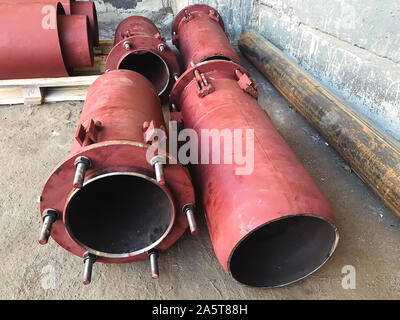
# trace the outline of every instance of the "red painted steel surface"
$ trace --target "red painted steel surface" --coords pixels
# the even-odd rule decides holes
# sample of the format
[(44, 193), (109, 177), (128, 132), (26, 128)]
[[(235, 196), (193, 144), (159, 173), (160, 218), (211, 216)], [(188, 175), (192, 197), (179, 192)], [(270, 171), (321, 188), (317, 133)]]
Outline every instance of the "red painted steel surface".
[(160, 32), (152, 21), (147, 18), (140, 16), (133, 16), (127, 18), (120, 23), (117, 28), (115, 34), (114, 45), (116, 45), (121, 41), (132, 36), (143, 36), (154, 37), (158, 38), (160, 36)]
[(94, 61), (93, 40), (90, 32), (89, 31), (88, 18), (84, 15), (62, 15), (58, 17), (58, 26), (60, 31), (59, 33), (61, 49), (63, 54), (64, 62), (67, 68), (75, 68), (93, 65)]
[(66, 15), (85, 15), (89, 18), (90, 31), (92, 35), (92, 39), (95, 46), (99, 45), (99, 34), (97, 14), (95, 3), (91, 0), (87, 1), (63, 0), (33, 0), (29, 1), (25, 0), (3, 0), (4, 2), (17, 3), (28, 3), (26, 2), (35, 3), (41, 3), (42, 5), (51, 4), (56, 4), (61, 3), (62, 6)]
[(201, 5), (192, 5), (185, 8), (175, 17), (172, 28), (173, 36), (173, 42), (180, 51), (184, 60), (185, 67), (189, 68), (192, 62), (195, 64), (208, 60), (215, 59), (220, 59), (231, 60), (240, 63), (240, 59), (230, 43), (224, 28), (224, 24), (221, 16), (216, 10), (209, 6), (200, 4)]
[[(59, 39), (57, 22), (55, 28), (45, 29), (42, 25), (45, 16), (42, 12), (43, 4), (37, 3), (17, 3), (5, 2), (0, 4), (0, 43), (2, 44), (0, 50), (0, 79), (36, 78), (45, 77), (59, 77), (68, 76), (66, 68), (64, 64)], [(63, 10), (60, 5), (58, 9), (59, 14), (62, 14)]]
[[(85, 253), (86, 249), (72, 239), (66, 228), (65, 221), (66, 207), (70, 194), (75, 190), (72, 186), (75, 172), (74, 161), (79, 156), (86, 156), (91, 159), (93, 165), (86, 175), (85, 182), (104, 172), (139, 172), (154, 180), (154, 171), (151, 165), (146, 161), (146, 153), (149, 146), (144, 140), (143, 123), (147, 121), (153, 121), (156, 128), (164, 127), (164, 122), (159, 100), (155, 90), (149, 81), (137, 73), (127, 70), (117, 70), (102, 75), (91, 87), (80, 120), (77, 133), (70, 154), (54, 169), (45, 185), (41, 198), (40, 206), (42, 215), (47, 208), (52, 208), (62, 213), (64, 219), (55, 221), (50, 236), (65, 249), (80, 257)], [(166, 184), (160, 187), (174, 200), (175, 212), (175, 222), (168, 236), (156, 247), (161, 250), (165, 250), (181, 237), (189, 225), (182, 209), (185, 204), (194, 203), (194, 193), (190, 177), (186, 169), (179, 164), (165, 166), (165, 176)], [(139, 255), (121, 258), (98, 257), (97, 261), (108, 263), (124, 263), (147, 259), (147, 252)], [(79, 137), (80, 128), (88, 129), (90, 123), (96, 124), (95, 130), (86, 130), (87, 137)]]
[(94, 45), (97, 46), (99, 45), (99, 32), (97, 14), (96, 7), (93, 1), (71, 1), (70, 6), (70, 10), (72, 15), (85, 15), (88, 17), (89, 23), (89, 28), (92, 39)]
[[(146, 18), (138, 16), (132, 16), (121, 22), (116, 31), (115, 38), (115, 45), (107, 58), (105, 70), (125, 69), (129, 69), (140, 73), (147, 77), (153, 84), (156, 88), (158, 92), (163, 98), (167, 97), (173, 84), (173, 75), (180, 73), (179, 63), (173, 51), (167, 45), (165, 39), (161, 37), (159, 31), (152, 21)], [(126, 48), (126, 43), (129, 43), (130, 47)]]
[(73, 0), (60, 0), (59, 3), (60, 1), (65, 11), (66, 16), (71, 14), (71, 2), (75, 1)]
[[(0, 37), (0, 43), (3, 44), (0, 50), (0, 57), (3, 62), (0, 73), (0, 79), (38, 78), (47, 77), (63, 77), (68, 76), (73, 67), (89, 66), (93, 64), (93, 46), (90, 38), (86, 19), (78, 15), (65, 16), (65, 11), (61, 3), (50, 0), (34, 1), (28, 3), (20, 1), (6, 1), (0, 4), (0, 26), (2, 30)], [(57, 4), (54, 16), (47, 6)]]
[[(225, 270), (230, 272), (237, 280), (249, 285), (270, 287), (283, 285), (300, 279), (320, 267), (332, 253), (337, 243), (337, 236), (334, 216), (330, 205), (295, 155), (252, 95), (243, 89), (237, 75), (248, 74), (242, 67), (232, 62), (217, 60), (202, 63), (186, 71), (177, 82), (171, 94), (171, 101), (180, 111), (186, 128), (192, 128), (197, 132), (201, 142), (201, 129), (231, 129), (250, 129), (254, 130), (254, 171), (248, 175), (236, 175), (235, 170), (240, 166), (229, 164), (194, 165), (195, 180), (202, 197), (211, 238), (216, 255)], [(306, 235), (306, 245), (295, 252), (302, 252), (305, 259), (310, 258), (310, 261), (302, 261), (307, 267), (307, 271), (299, 270), (294, 261), (292, 269), (282, 276), (277, 270), (277, 280), (264, 279), (264, 274), (280, 266), (273, 258), (267, 257), (258, 259), (242, 250), (239, 258), (232, 271), (232, 260), (236, 250), (248, 239), (270, 223), (294, 216), (301, 217), (305, 215), (318, 218), (319, 227), (323, 230), (328, 229), (327, 234), (320, 237), (307, 227), (298, 231)], [(213, 91), (201, 97), (198, 84), (195, 80), (195, 70), (205, 78)], [(295, 246), (297, 240), (295, 236), (287, 243), (277, 246), (275, 254)], [(268, 254), (262, 250), (266, 244), (260, 240), (259, 246), (255, 244), (245, 250), (254, 250), (262, 257)], [(287, 253), (287, 261), (296, 260), (295, 253)], [(324, 242), (325, 247), (320, 249), (318, 241)], [(323, 257), (314, 259), (314, 252)], [(254, 276), (248, 274), (248, 268), (251, 272), (254, 267)], [(245, 138), (243, 133), (243, 150), (245, 150)], [(221, 154), (223, 154), (223, 143), (221, 143)], [(257, 265), (266, 271), (259, 271)]]

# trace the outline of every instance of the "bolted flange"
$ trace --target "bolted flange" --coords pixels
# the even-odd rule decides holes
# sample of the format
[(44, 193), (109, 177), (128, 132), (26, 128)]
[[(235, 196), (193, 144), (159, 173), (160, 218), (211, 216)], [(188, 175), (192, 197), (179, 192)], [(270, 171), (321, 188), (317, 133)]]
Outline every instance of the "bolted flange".
[(191, 234), (193, 235), (197, 235), (198, 233), (198, 229), (197, 224), (194, 213), (195, 211), (195, 206), (192, 204), (188, 204), (183, 207), (183, 211), (185, 214), (188, 220), (188, 222)]
[(153, 157), (151, 161), (151, 165), (152, 165), (155, 171), (156, 177), (157, 182), (162, 185), (166, 184), (165, 183), (164, 168), (165, 163), (166, 165), (166, 158), (163, 156), (158, 155), (158, 156)]
[(151, 275), (152, 279), (158, 279), (159, 277), (159, 273), (158, 260), (159, 254), (158, 250), (155, 249), (148, 252), (149, 258), (150, 259)]
[(46, 209), (44, 213), (42, 218), (43, 220), (43, 225), (39, 240), (40, 245), (44, 245), (48, 243), (48, 240), (50, 236), (52, 227), (54, 222), (59, 218), (59, 213), (57, 210), (53, 209)]
[(88, 285), (91, 283), (93, 266), (96, 261), (97, 257), (95, 255), (91, 254), (88, 252), (86, 252), (83, 257), (85, 266), (84, 273), (83, 285)]
[(74, 187), (79, 189), (82, 188), (84, 181), (86, 173), (86, 171), (92, 167), (92, 161), (87, 157), (81, 156), (77, 158), (76, 159), (74, 164), (75, 164), (76, 171), (73, 184)]

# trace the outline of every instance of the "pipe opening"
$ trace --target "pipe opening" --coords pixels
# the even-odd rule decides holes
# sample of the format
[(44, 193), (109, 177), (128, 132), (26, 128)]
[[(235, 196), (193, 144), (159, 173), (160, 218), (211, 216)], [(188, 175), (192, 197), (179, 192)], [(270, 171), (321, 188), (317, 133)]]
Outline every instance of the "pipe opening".
[(335, 248), (338, 238), (335, 227), (327, 220), (316, 216), (306, 215), (296, 215), (273, 221), (266, 224), (255, 230), (240, 242), (233, 251), (228, 263), (229, 270), (236, 280), (246, 285), (260, 287), (277, 287), (289, 284), (305, 277), (320, 268), (328, 259)]
[(130, 173), (113, 173), (100, 176), (86, 182), (82, 189), (75, 191), (70, 198), (65, 213), (65, 223), (68, 231), (72, 238), (84, 247), (90, 252), (99, 256), (114, 258), (120, 258), (137, 255), (156, 247), (169, 233), (174, 223), (175, 211), (173, 200), (154, 180), (142, 175)]
[(227, 56), (220, 54), (214, 54), (216, 55), (212, 55), (207, 57), (200, 61), (203, 62), (204, 62), (216, 60), (233, 61), (233, 59)]
[(149, 51), (142, 50), (132, 52), (125, 56), (120, 63), (118, 69), (125, 69), (129, 70), (134, 71), (141, 74), (151, 81), (160, 96), (167, 89), (170, 79), (170, 74), (168, 66), (166, 62), (158, 55), (154, 53)]

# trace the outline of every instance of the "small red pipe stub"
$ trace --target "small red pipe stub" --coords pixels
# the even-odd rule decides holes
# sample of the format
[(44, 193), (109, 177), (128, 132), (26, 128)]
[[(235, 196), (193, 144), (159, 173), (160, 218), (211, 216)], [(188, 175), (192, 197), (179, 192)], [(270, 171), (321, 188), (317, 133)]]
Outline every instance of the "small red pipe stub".
[(115, 34), (114, 47), (107, 58), (106, 63), (105, 70), (128, 69), (139, 73), (143, 75), (152, 82), (163, 101), (168, 99), (169, 94), (174, 82), (174, 75), (180, 74), (180, 67), (177, 59), (174, 53), (168, 46), (164, 38), (162, 38), (159, 31), (152, 21), (144, 17), (138, 16), (133, 16), (126, 19), (119, 24)]
[(223, 21), (219, 13), (214, 9), (206, 5), (193, 5), (182, 10), (174, 19), (172, 31), (173, 44), (180, 50), (183, 58), (185, 67), (189, 68), (194, 65), (203, 62), (211, 60), (226, 60), (240, 63), (240, 59), (230, 42), (228, 37), (225, 31)]
[[(173, 84), (173, 75), (180, 72), (179, 64), (175, 55), (164, 42), (157, 38), (144, 36), (132, 36), (132, 37), (121, 40), (111, 51), (107, 58), (106, 63), (105, 70), (112, 70), (125, 69), (134, 71), (144, 75), (147, 79), (151, 81), (156, 88), (159, 95), (168, 94)], [(127, 41), (131, 44), (131, 49), (127, 50), (124, 45)], [(162, 51), (159, 50), (160, 44), (166, 48)]]

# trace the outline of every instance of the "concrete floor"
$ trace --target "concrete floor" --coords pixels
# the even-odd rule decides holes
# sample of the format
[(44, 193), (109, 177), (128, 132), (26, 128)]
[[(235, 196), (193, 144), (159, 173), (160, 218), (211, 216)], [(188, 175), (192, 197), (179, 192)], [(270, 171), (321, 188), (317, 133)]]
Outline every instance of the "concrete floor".
[[(333, 257), (323, 268), (304, 280), (284, 288), (274, 289), (262, 289), (243, 286), (226, 274), (214, 256), (204, 218), (199, 214), (201, 233), (197, 238), (187, 234), (159, 258), (161, 277), (158, 281), (150, 280), (148, 261), (123, 265), (95, 264), (92, 286), (81, 285), (83, 264), (81, 259), (63, 250), (52, 239), (46, 247), (38, 245), (37, 240), (41, 226), (38, 200), (43, 186), (51, 170), (69, 151), (83, 103), (61, 103), (30, 107), (20, 105), (0, 107), (0, 189), (0, 258), (0, 299), (374, 299), (400, 298), (400, 270), (398, 266), (400, 255), (400, 219), (390, 212), (357, 176), (351, 172), (341, 159), (309, 125), (247, 61), (243, 59), (245, 65), (259, 83), (260, 103), (330, 201), (335, 211), (341, 238), (339, 245)], [(346, 290), (342, 288), (342, 268), (347, 265), (356, 267), (356, 290)]]

